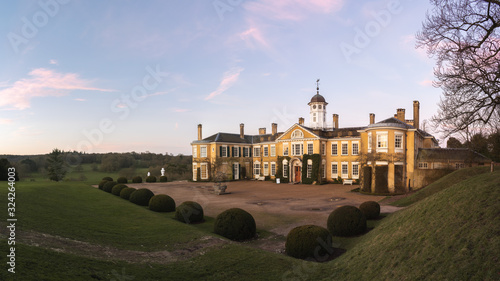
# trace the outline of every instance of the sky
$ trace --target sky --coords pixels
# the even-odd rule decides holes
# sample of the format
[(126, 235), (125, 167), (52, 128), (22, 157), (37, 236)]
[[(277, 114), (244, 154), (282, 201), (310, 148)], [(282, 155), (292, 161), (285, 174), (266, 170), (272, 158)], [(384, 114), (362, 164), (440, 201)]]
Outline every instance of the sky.
[(327, 100), (327, 119), (338, 113), (340, 127), (368, 126), (370, 113), (376, 113), (376, 122), (392, 117), (398, 108), (406, 108), (406, 119), (412, 119), (412, 100), (420, 100), (420, 123), (436, 114), (441, 90), (432, 86), (435, 61), (427, 56), (425, 50), (415, 48), (415, 36), (431, 6), (427, 1), (397, 0), (363, 1), (331, 0), (276, 0), (108, 1), (39, 0), (33, 1), (2, 1), (0, 12), (0, 110), (0, 154), (46, 154), (55, 148), (98, 153), (131, 151), (181, 154), (191, 154), (190, 142), (197, 139), (197, 124), (203, 124), (203, 138), (219, 132), (239, 133), (239, 123), (245, 124), (245, 134), (258, 134), (258, 128), (266, 127), (270, 133), (272, 123), (278, 123), (278, 131), (285, 131), (302, 117), (309, 123), (309, 108), (307, 104), (316, 92), (316, 80), (320, 79), (320, 93)]

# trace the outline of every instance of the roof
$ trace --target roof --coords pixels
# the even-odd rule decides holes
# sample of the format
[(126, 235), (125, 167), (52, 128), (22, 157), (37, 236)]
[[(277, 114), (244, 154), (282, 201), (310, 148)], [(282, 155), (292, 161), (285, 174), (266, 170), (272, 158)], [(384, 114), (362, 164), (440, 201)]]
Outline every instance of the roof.
[(491, 162), (491, 160), (483, 155), (475, 151), (465, 148), (419, 148), (417, 157), (417, 161), (422, 162), (446, 162), (451, 160), (454, 161), (477, 162)]
[(407, 129), (415, 129), (415, 127), (399, 120), (399, 119), (392, 117), (373, 124), (368, 125), (367, 129), (368, 128), (385, 127), (397, 127)]
[(207, 143), (216, 142), (231, 143), (252, 144), (270, 141), (273, 141), (279, 137), (282, 133), (278, 133), (273, 136), (272, 134), (256, 135), (244, 135), (244, 139), (240, 137), (240, 134), (224, 133), (217, 133), (206, 138), (202, 140), (193, 141), (193, 143)]
[(324, 97), (318, 93), (312, 97), (310, 103), (317, 102), (324, 102), (322, 103), (326, 102)]

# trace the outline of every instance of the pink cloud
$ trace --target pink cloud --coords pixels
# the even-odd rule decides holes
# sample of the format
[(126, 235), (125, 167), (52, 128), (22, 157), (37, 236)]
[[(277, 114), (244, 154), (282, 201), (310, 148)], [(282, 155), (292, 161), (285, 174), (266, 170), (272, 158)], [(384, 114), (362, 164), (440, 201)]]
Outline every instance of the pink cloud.
[(78, 98), (73, 99), (76, 101), (82, 102), (86, 101), (86, 99)]
[(260, 47), (268, 48), (269, 44), (262, 34), (262, 32), (256, 27), (250, 27), (250, 28), (243, 32), (239, 34), (239, 37), (245, 42), (247, 46), (248, 46), (254, 49), (256, 44), (262, 46)]
[(13, 120), (11, 119), (0, 119), (0, 124), (9, 124), (13, 122)]
[(9, 107), (12, 109), (22, 110), (30, 107), (30, 102), (32, 98), (39, 97), (58, 97), (67, 95), (70, 91), (75, 90), (103, 91), (107, 92), (112, 90), (98, 88), (92, 87), (90, 81), (81, 79), (78, 74), (72, 73), (59, 73), (49, 69), (40, 68), (32, 70), (28, 75), (31, 77), (20, 79), (4, 89), (0, 90), (0, 107)]
[(247, 2), (244, 7), (248, 11), (255, 15), (278, 20), (300, 21), (307, 17), (311, 13), (319, 13), (326, 14), (339, 11), (342, 8), (344, 0), (283, 0), (265, 1), (262, 0), (258, 1)]
[(206, 100), (210, 100), (226, 91), (236, 83), (238, 79), (240, 74), (244, 69), (240, 67), (235, 67), (224, 73), (222, 80), (219, 85), (217, 89), (209, 94), (205, 99)]
[(419, 85), (424, 86), (432, 86), (433, 81), (431, 80), (424, 80), (422, 81), (421, 82), (420, 80)]
[(191, 111), (188, 109), (183, 109), (177, 108), (172, 110), (177, 113), (181, 113)]

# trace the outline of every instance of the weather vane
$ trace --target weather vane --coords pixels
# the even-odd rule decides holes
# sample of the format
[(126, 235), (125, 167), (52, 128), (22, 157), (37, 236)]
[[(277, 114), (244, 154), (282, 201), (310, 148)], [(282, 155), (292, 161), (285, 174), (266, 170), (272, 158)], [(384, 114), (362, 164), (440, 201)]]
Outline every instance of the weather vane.
[(317, 82), (317, 89), (319, 95), (319, 85), (320, 79), (317, 79), (316, 84)]

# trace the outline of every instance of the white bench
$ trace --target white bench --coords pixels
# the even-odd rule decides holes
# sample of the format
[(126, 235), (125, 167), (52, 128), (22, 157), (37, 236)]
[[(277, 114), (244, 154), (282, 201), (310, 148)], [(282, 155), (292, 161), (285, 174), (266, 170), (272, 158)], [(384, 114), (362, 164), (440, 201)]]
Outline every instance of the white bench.
[(263, 176), (259, 177), (256, 179), (260, 181), (265, 181), (265, 177)]
[(353, 185), (353, 180), (349, 179), (344, 179), (343, 181), (343, 185), (348, 185), (346, 184)]

